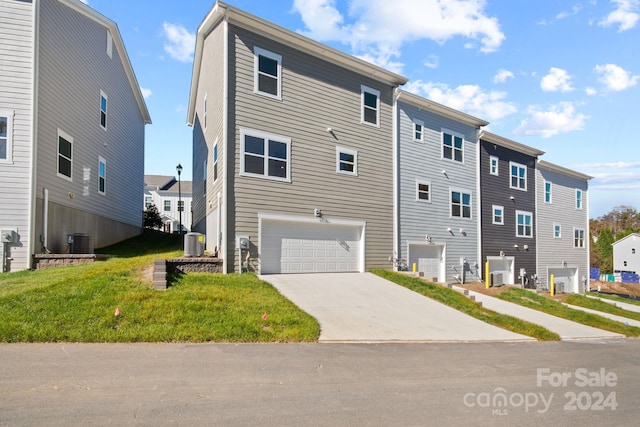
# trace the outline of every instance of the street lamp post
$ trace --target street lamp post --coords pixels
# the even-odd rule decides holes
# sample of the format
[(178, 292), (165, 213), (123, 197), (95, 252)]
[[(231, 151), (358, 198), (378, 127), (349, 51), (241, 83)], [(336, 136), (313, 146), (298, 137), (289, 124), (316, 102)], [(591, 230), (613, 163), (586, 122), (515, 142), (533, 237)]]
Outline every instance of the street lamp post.
[(180, 221), (179, 228), (179, 234), (182, 235), (182, 208), (181, 203), (182, 205), (181, 198), (181, 174), (183, 167), (179, 163), (176, 168), (178, 174), (179, 194), (178, 208), (179, 214), (179, 223)]

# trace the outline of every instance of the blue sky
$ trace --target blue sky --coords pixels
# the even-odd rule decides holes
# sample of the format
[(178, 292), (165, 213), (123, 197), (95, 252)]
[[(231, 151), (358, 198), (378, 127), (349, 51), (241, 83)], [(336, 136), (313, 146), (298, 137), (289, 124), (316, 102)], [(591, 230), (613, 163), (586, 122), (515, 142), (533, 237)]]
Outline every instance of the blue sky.
[[(542, 159), (594, 176), (590, 183), (590, 216), (595, 219), (619, 205), (629, 205), (640, 210), (640, 140), (637, 126), (640, 121), (640, 0), (348, 0), (227, 0), (229, 4), (410, 78), (404, 89), (489, 121), (489, 131), (547, 152)], [(175, 175), (175, 167), (179, 162), (185, 167), (183, 179), (191, 179), (191, 128), (185, 126), (196, 29), (215, 2), (204, 0), (87, 0), (89, 5), (118, 24), (154, 123), (147, 127), (145, 174)]]

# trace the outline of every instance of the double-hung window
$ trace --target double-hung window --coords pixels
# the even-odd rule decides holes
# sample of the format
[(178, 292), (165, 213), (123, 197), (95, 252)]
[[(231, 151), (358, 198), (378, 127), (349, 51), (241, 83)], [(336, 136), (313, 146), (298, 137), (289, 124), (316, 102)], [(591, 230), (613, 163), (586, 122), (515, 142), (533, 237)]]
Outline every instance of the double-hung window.
[(499, 158), (495, 156), (490, 156), (490, 175), (493, 175), (498, 176), (499, 174)]
[(378, 127), (380, 126), (380, 92), (376, 90), (363, 85), (361, 87), (361, 102), (362, 106), (361, 121), (366, 124), (372, 125)]
[(585, 230), (581, 228), (574, 228), (574, 248), (585, 248)]
[(451, 190), (451, 203), (450, 207), (451, 211), (451, 216), (455, 217), (471, 219), (471, 194), (461, 191)]
[(254, 92), (278, 99), (282, 99), (282, 56), (258, 47), (254, 47), (254, 71), (255, 75), (254, 86)]
[(58, 128), (58, 132), (57, 171), (57, 175), (66, 179), (72, 180), (72, 172), (73, 166), (72, 162), (73, 156), (73, 138)]
[(152, 196), (145, 196), (145, 210), (148, 210), (153, 203), (153, 199)]
[(463, 162), (464, 160), (463, 154), (464, 140), (463, 136), (455, 134), (449, 131), (443, 130), (442, 133), (442, 158), (447, 159), (453, 160), (459, 162)]
[(241, 175), (259, 177), (283, 181), (291, 181), (291, 159), (290, 148), (291, 142), (290, 138), (258, 131), (240, 128), (241, 138)]
[(357, 160), (358, 154), (356, 150), (347, 149), (347, 148), (336, 147), (336, 171), (340, 173), (357, 176)]
[(582, 190), (576, 189), (575, 198), (575, 205), (576, 209), (581, 210), (583, 206), (583, 195)]
[(423, 142), (424, 140), (424, 122), (420, 120), (414, 120), (413, 124), (414, 126), (414, 141)]
[(108, 100), (106, 95), (104, 92), (100, 91), (100, 125), (103, 129), (107, 130), (107, 106)]
[(548, 181), (544, 181), (544, 201), (549, 204), (552, 203), (552, 183)]
[(520, 211), (516, 211), (516, 237), (533, 237), (533, 224), (532, 220), (533, 218), (532, 213)]
[(504, 208), (503, 206), (493, 205), (492, 208), (492, 216), (493, 220), (492, 223), (498, 225), (504, 225)]
[(519, 164), (514, 162), (510, 162), (510, 188), (522, 190), (527, 191), (527, 170), (525, 165)]
[(431, 202), (431, 183), (428, 181), (416, 179), (416, 201), (420, 201)]
[(218, 178), (218, 145), (217, 141), (214, 145), (213, 150), (213, 178), (214, 182), (216, 182)]
[(12, 129), (13, 119), (13, 112), (7, 111), (0, 111), (0, 163), (7, 163), (12, 161), (12, 137), (13, 133)]
[(553, 225), (554, 235), (554, 239), (560, 239), (561, 237), (561, 224), (555, 223)]
[(103, 157), (99, 157), (98, 168), (98, 192), (101, 194), (106, 194), (106, 161)]
[(166, 212), (171, 211), (171, 200), (164, 200), (164, 211)]

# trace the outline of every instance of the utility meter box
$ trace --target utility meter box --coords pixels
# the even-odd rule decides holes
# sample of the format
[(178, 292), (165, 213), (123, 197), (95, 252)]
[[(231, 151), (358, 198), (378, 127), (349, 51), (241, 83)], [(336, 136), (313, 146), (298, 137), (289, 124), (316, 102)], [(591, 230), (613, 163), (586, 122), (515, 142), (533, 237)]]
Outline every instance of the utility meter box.
[(249, 237), (243, 236), (239, 236), (238, 239), (237, 246), (239, 249), (248, 250), (250, 245)]
[(3, 229), (0, 231), (1, 241), (3, 243), (16, 243), (17, 241), (17, 234), (15, 230), (7, 229)]

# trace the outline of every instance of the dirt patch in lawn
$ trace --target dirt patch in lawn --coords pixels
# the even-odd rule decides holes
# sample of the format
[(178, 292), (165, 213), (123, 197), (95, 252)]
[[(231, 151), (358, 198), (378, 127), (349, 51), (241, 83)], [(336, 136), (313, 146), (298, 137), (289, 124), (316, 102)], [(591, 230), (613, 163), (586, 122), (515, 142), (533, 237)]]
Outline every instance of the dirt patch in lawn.
[(601, 281), (591, 280), (590, 283), (590, 287), (591, 291), (596, 292), (599, 290), (603, 292), (615, 294), (622, 296), (626, 296), (630, 295), (640, 299), (640, 284), (625, 283), (609, 282), (605, 282)]
[(470, 282), (472, 283), (467, 283), (463, 285), (457, 285), (469, 290), (488, 295), (495, 296), (514, 288), (513, 286), (506, 285), (486, 288), (485, 283), (475, 282)]

